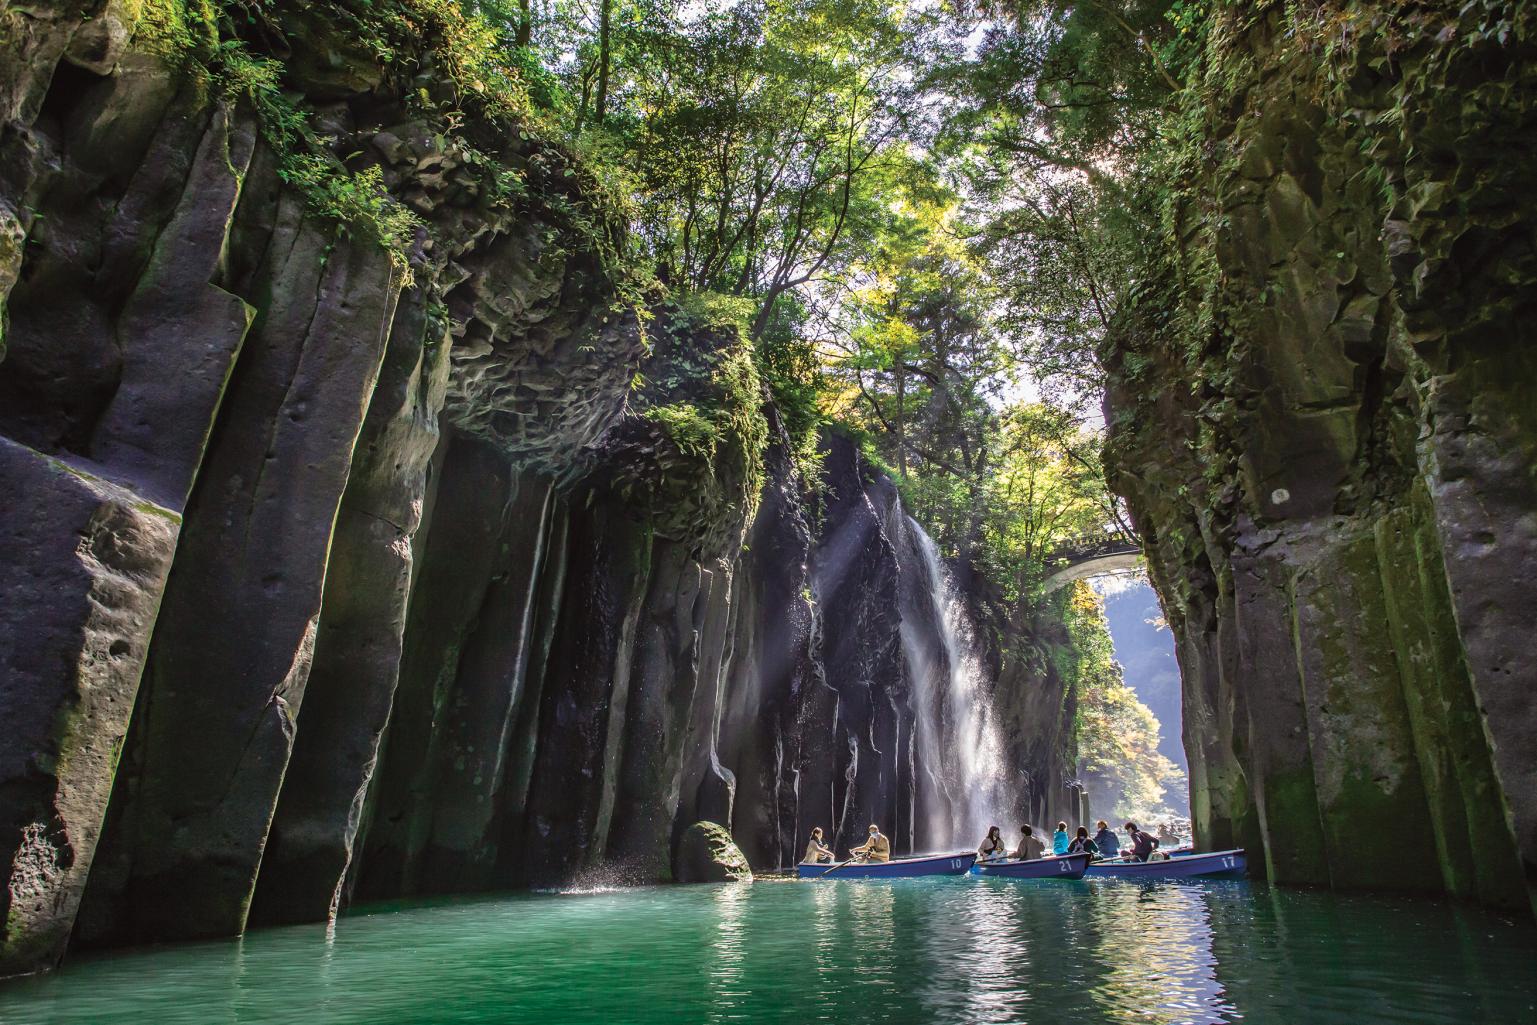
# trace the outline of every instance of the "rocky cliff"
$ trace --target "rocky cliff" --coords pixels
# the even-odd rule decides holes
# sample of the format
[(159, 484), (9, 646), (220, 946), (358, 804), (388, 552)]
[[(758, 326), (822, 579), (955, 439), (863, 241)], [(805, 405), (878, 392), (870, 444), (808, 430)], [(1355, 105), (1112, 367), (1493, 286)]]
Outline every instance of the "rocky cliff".
[(1508, 3), (1337, 3), (1233, 5), (1215, 16), (1201, 69), (1185, 93), (1185, 137), (1170, 163), (1169, 259), (1150, 269), (1105, 356), (1113, 374), (1107, 409), (1115, 483), (1130, 502), (1179, 649), (1196, 834), (1205, 845), (1261, 850), (1270, 877), (1283, 882), (1443, 891), (1505, 906), (1526, 906), (1537, 880), (1537, 668), (1528, 649), (1537, 611), (1537, 368), (1532, 341), (1537, 275), (1529, 169), (1537, 148), (1537, 17)]
[[(755, 869), (791, 864), (814, 824), (842, 848), (873, 819), (905, 850), (924, 843), (914, 677), (944, 662), (905, 653), (940, 645), (919, 537), (891, 485), (843, 438), (825, 437), (820, 481), (802, 480), (741, 333), (627, 282), (622, 208), (522, 110), (450, 3), (202, 5), (84, 0), (62, 6), (1, 4), (0, 297), (0, 480), (10, 497), (0, 529), (0, 975), (46, 967), (70, 947), (231, 935), (251, 924), (322, 920), (353, 899), (572, 882), (666, 880), (682, 832), (701, 819), (727, 824)], [(1052, 716), (1056, 740), (1030, 755), (1043, 777), (1071, 769), (1070, 706), (1052, 679), (1020, 674), (1015, 699)]]

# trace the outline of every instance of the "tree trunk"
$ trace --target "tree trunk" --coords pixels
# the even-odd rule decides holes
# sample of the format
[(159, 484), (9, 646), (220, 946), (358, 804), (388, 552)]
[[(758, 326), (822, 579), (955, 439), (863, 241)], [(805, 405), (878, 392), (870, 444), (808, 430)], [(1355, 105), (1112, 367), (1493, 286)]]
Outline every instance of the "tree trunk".
[(530, 46), (531, 41), (533, 14), (531, 4), (531, 0), (520, 0), (519, 6), (520, 12), (520, 20), (516, 30), (515, 39), (516, 46), (524, 47)]
[(599, 34), (599, 64), (594, 113), (598, 124), (603, 124), (606, 116), (611, 59), (611, 25), (613, 0), (602, 0), (600, 11)]

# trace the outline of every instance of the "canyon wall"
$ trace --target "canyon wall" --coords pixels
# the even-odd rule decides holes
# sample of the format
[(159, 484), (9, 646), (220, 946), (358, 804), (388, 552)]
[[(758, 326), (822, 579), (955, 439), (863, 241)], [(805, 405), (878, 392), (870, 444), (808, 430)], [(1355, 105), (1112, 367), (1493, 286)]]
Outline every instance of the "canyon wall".
[[(921, 541), (894, 488), (845, 438), (825, 436), (817, 481), (799, 472), (740, 330), (638, 289), (626, 273), (624, 219), (575, 157), (542, 137), (463, 49), (453, 5), (273, 3), (207, 23), (190, 7), (94, 0), (58, 7), (2, 4), (0, 208), (0, 478), (8, 495), (0, 533), (0, 976), (48, 967), (68, 948), (233, 935), (253, 924), (324, 920), (350, 900), (507, 887), (667, 880), (679, 835), (701, 818), (727, 824), (757, 870), (791, 865), (815, 824), (841, 849), (877, 820), (902, 852), (937, 842), (920, 827), (934, 769), (917, 755), (916, 673), (945, 671)], [(1022, 756), (1042, 779), (1072, 772), (1071, 707), (1055, 677), (1018, 672), (999, 691), (1050, 722), (1015, 716), (1016, 748), (1042, 728), (1054, 739)]]
[(1505, 907), (1528, 907), (1537, 881), (1537, 664), (1529, 653), (1537, 609), (1537, 319), (1537, 258), (1528, 170), (1537, 154), (1537, 17), (1500, 3), (1269, 3), (1228, 8), (1213, 19), (1202, 66), (1185, 92), (1187, 136), (1171, 159), (1167, 259), (1147, 270), (1104, 354), (1112, 376), (1106, 411), (1113, 482), (1130, 503), (1178, 647), (1197, 838), (1208, 847), (1246, 846), (1277, 882), (1446, 892)]

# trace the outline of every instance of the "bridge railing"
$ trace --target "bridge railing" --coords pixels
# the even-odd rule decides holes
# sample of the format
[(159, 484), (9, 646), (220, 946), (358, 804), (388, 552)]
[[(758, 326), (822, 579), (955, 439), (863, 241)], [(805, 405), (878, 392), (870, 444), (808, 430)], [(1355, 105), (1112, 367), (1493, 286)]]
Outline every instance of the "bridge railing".
[(1046, 565), (1062, 565), (1110, 555), (1131, 554), (1140, 551), (1140, 545), (1136, 539), (1118, 532), (1067, 539), (1056, 545), (1046, 557)]

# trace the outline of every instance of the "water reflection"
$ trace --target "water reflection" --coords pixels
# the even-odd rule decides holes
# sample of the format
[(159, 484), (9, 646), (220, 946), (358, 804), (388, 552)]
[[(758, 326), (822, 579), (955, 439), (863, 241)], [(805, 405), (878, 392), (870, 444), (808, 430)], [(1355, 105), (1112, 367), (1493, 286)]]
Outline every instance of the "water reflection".
[(713, 957), (709, 959), (707, 976), (712, 997), (712, 1008), (708, 1020), (713, 1023), (732, 1019), (747, 993), (743, 990), (743, 973), (747, 959), (746, 904), (750, 896), (749, 886), (743, 884), (716, 887), (714, 898), (716, 921)]
[[(1217, 971), (1237, 1008), (1255, 1008), (1246, 1021), (1285, 1021), (1270, 1009), (1279, 1002), (1306, 1007), (1321, 1021), (1348, 1021), (1377, 1025), (1415, 1021), (1537, 1021), (1537, 948), (1530, 929), (1471, 908), (1369, 895), (1330, 896), (1256, 887), (1250, 901), (1211, 901)], [(1267, 937), (1263, 947), (1253, 937)]]
[(1101, 1019), (1108, 1022), (1155, 1022), (1161, 1025), (1226, 1020), (1235, 1009), (1223, 999), (1223, 989), (1217, 978), (1212, 929), (1204, 890), (1180, 885), (1109, 882), (1115, 889), (1092, 883), (1090, 904), (1096, 915), (1095, 932), (1099, 941), (1097, 957), (1104, 970), (1102, 981), (1092, 989)]
[(321, 926), (257, 932), (240, 943), (199, 944), (82, 960), (57, 975), (0, 986), (0, 1021), (8, 1025), (73, 1025), (138, 1022), (238, 1025), (301, 1021), (309, 1025), (518, 1025), (522, 1023), (657, 1025), (681, 1022), (994, 1023), (1318, 1023), (1537, 1021), (1537, 931), (1480, 912), (1431, 903), (1273, 890), (1241, 884), (1140, 885), (1115, 881), (1012, 883), (1004, 880), (960, 879), (937, 881), (767, 883), (436, 903), (349, 917), (329, 937)]

